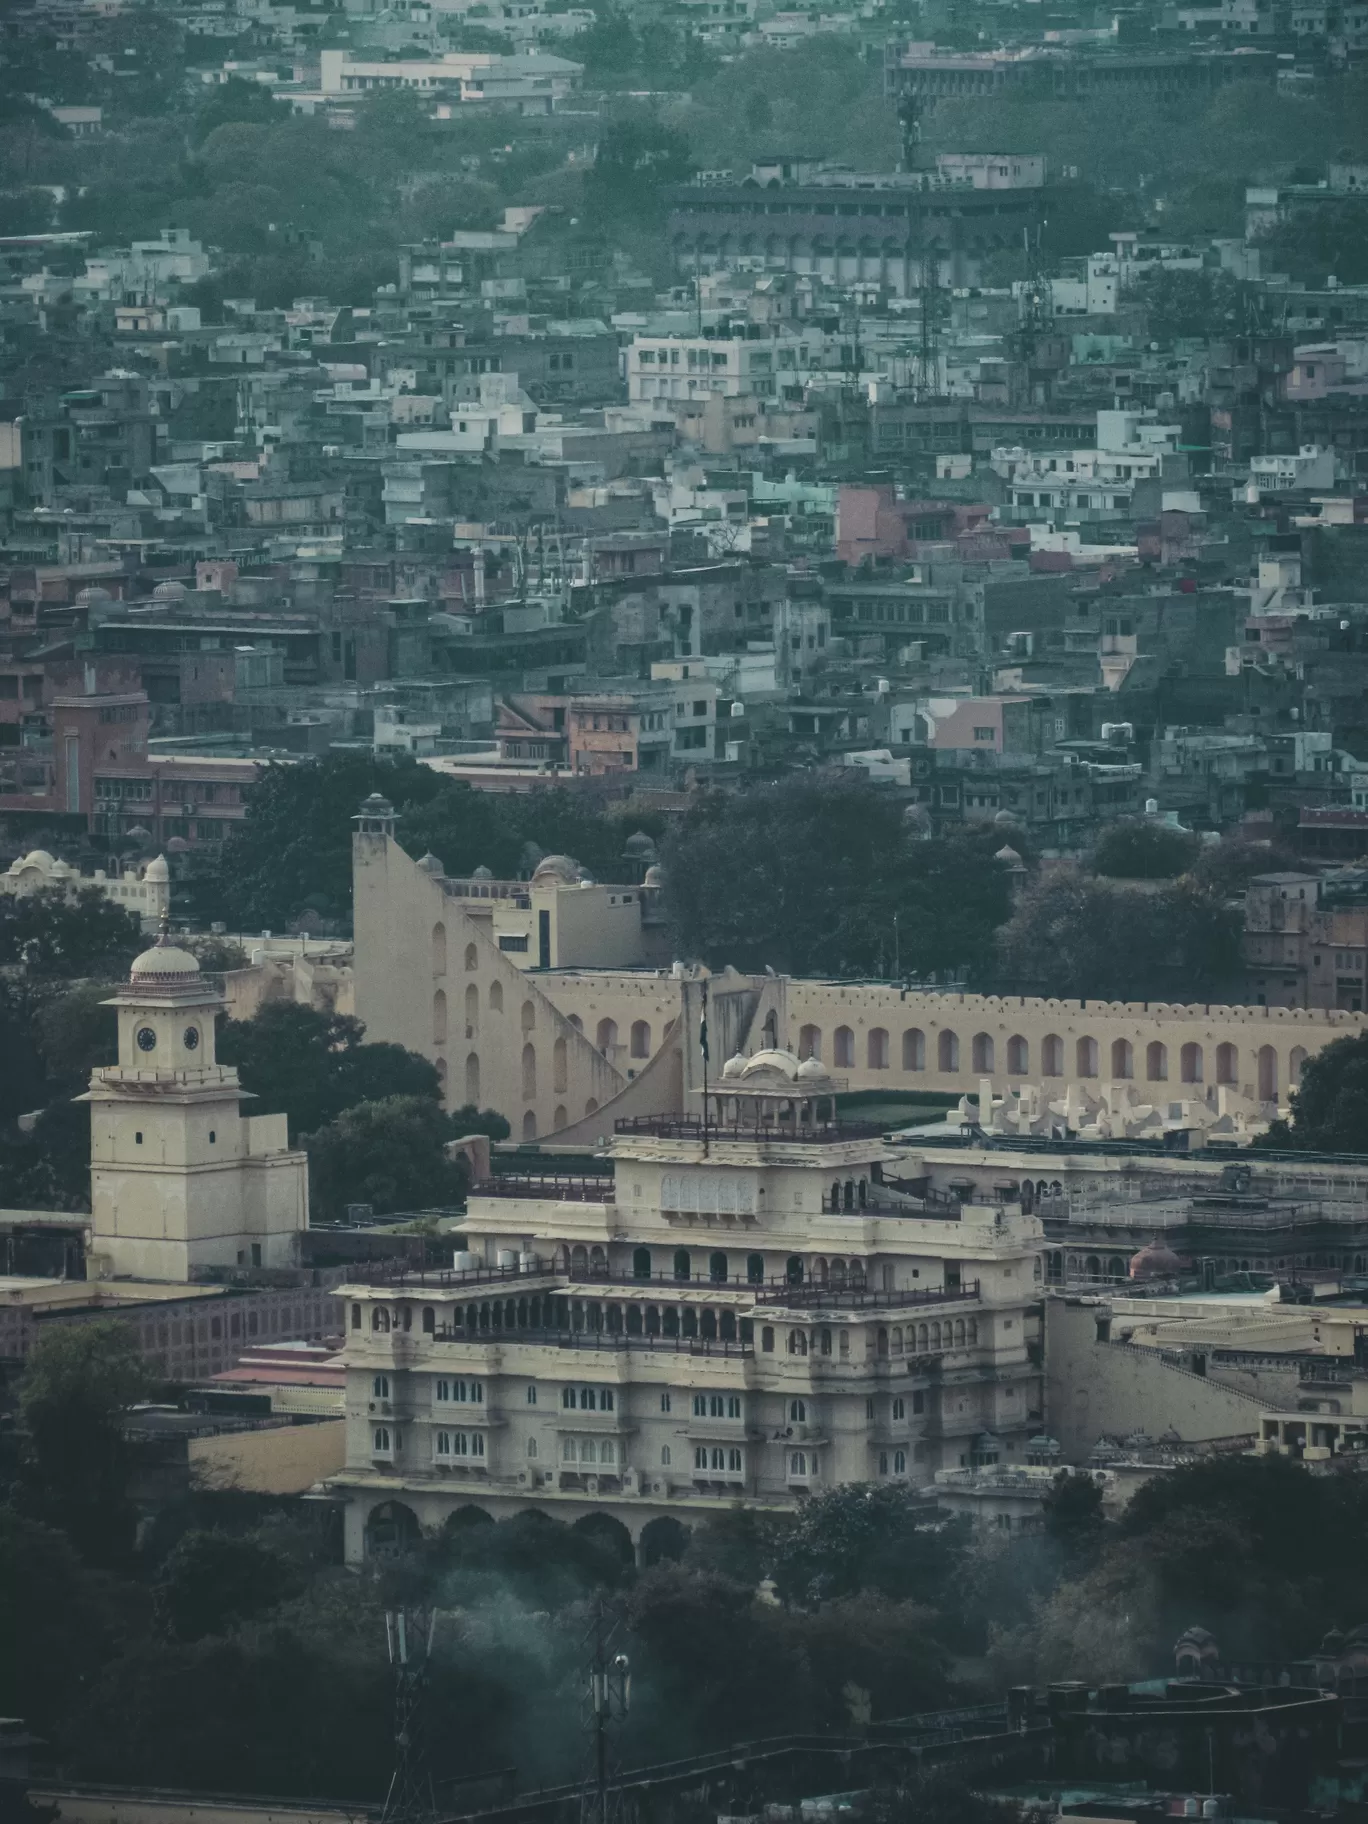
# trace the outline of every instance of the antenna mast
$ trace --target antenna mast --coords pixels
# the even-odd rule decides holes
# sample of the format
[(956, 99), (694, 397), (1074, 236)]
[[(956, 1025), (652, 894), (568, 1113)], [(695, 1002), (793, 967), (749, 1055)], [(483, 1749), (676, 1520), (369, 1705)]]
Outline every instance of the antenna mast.
[(429, 1666), (438, 1610), (386, 1611), (385, 1622), (389, 1659), (395, 1675), (394, 1737), (396, 1754), (395, 1764), (382, 1815), (382, 1824), (425, 1824), (436, 1815), (436, 1805), (427, 1758), (427, 1691)]
[(589, 1664), (586, 1691), (586, 1729), (590, 1750), (590, 1768), (581, 1793), (580, 1824), (622, 1824), (622, 1793), (614, 1781), (618, 1771), (615, 1751), (617, 1734), (628, 1713), (630, 1701), (630, 1667), (627, 1654), (610, 1652), (621, 1619), (609, 1611), (601, 1596), (596, 1601), (588, 1634)]

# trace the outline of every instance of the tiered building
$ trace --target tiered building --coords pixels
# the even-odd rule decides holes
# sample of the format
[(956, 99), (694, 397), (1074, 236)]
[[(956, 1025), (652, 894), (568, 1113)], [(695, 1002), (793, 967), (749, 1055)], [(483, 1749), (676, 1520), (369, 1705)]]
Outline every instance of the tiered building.
[(730, 1059), (693, 1116), (646, 1116), (618, 1123), (601, 1176), (497, 1180), (472, 1193), (461, 1247), (449, 1272), (341, 1287), (347, 1322), (347, 1467), (332, 1486), (348, 1499), (347, 1552), (353, 1562), (389, 1549), (472, 1503), (498, 1517), (533, 1506), (571, 1519), (606, 1512), (638, 1543), (653, 1520), (689, 1520), (737, 1499), (783, 1510), (837, 1484), (894, 1478), (922, 1486), (941, 1468), (1025, 1461), (1027, 1441), (1043, 1422), (1038, 1318), (1041, 1224), (1014, 1201), (921, 1200), (899, 1187), (895, 1153), (876, 1127), (835, 1120), (836, 1083), (819, 1061), (772, 1049)]

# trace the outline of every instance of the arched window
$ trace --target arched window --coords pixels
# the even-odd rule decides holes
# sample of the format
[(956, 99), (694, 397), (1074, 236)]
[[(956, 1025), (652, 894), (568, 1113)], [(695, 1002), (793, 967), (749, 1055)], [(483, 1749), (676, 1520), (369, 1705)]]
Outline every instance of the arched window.
[(535, 1026), (535, 1007), (533, 1002), (529, 999), (523, 1001), (520, 1012), (520, 1022), (521, 1030), (525, 1033), (531, 1032)]
[(553, 1091), (562, 1093), (566, 1091), (568, 1066), (567, 1057), (567, 1044), (564, 1036), (558, 1036), (553, 1043)]
[(1189, 1042), (1181, 1048), (1180, 1059), (1181, 1081), (1186, 1084), (1200, 1084), (1203, 1080), (1203, 1056), (1202, 1047), (1195, 1042)]
[(806, 1024), (800, 1029), (799, 1042), (799, 1054), (800, 1061), (812, 1058), (821, 1059), (821, 1031), (816, 1025)]
[(895, 1475), (902, 1475), (906, 1473), (906, 1452), (900, 1449), (894, 1452), (893, 1461)]
[(753, 1285), (763, 1285), (765, 1276), (765, 1266), (763, 1254), (753, 1253), (747, 1256), (747, 1283)]
[(444, 976), (447, 971), (447, 937), (445, 924), (439, 921), (433, 925), (432, 936), (432, 971), (435, 976)]
[(1272, 1046), (1264, 1045), (1258, 1052), (1258, 1092), (1260, 1101), (1269, 1102), (1277, 1100), (1278, 1090), (1278, 1062), (1276, 1052)]
[(1146, 1068), (1147, 1080), (1153, 1082), (1165, 1082), (1168, 1077), (1168, 1063), (1166, 1046), (1158, 1040), (1149, 1042), (1146, 1052)]
[(1134, 1075), (1134, 1054), (1131, 1042), (1123, 1038), (1118, 1038), (1112, 1042), (1110, 1057), (1112, 1078), (1119, 1080), (1131, 1079)]
[(853, 1032), (849, 1027), (842, 1025), (836, 1029), (834, 1036), (834, 1065), (839, 1068), (853, 1067), (855, 1061)]
[(582, 1275), (587, 1274), (589, 1265), (589, 1257), (587, 1248), (581, 1244), (577, 1244), (571, 1251), (570, 1268), (572, 1274)]
[(481, 1094), (480, 1065), (478, 1054), (472, 1050), (467, 1056), (465, 1064), (465, 1102), (470, 1105), (479, 1106)]
[(789, 1353), (799, 1356), (806, 1356), (808, 1352), (808, 1345), (806, 1333), (800, 1330), (793, 1330), (789, 1332), (788, 1343)]
[(568, 1111), (564, 1104), (556, 1104), (553, 1113), (553, 1131), (558, 1131), (568, 1125)]
[(794, 1399), (790, 1401), (789, 1414), (789, 1423), (794, 1424), (807, 1423), (807, 1413), (805, 1401), (801, 1399)]
[(709, 1278), (712, 1283), (719, 1284), (726, 1284), (728, 1277), (728, 1259), (726, 1253), (721, 1251), (715, 1251), (710, 1254), (709, 1263)]
[(578, 1032), (583, 1032), (583, 1022), (578, 1013), (573, 1013), (568, 1016), (568, 1023)]
[(605, 1017), (599, 1021), (596, 1036), (596, 1043), (599, 1050), (606, 1055), (617, 1043), (617, 1029), (616, 1022), (610, 1018)]
[(586, 1099), (585, 1113), (586, 1117), (590, 1116), (597, 1112), (599, 1105), (597, 1099), (592, 1096)]
[(1012, 1076), (1025, 1076), (1029, 1071), (1029, 1046), (1027, 1041), (1022, 1035), (1012, 1035), (1007, 1042), (1006, 1060), (1008, 1074)]
[(1076, 1075), (1087, 1078), (1097, 1077), (1099, 1062), (1097, 1041), (1090, 1037), (1080, 1037), (1076, 1042)]
[(488, 996), (488, 1003), (491, 1012), (502, 1013), (504, 1008), (504, 999), (502, 983), (495, 981), (490, 986)]
[(995, 1067), (995, 1049), (993, 1037), (984, 1031), (974, 1035), (971, 1042), (972, 1069), (976, 1073), (991, 1074)]
[(870, 1029), (867, 1035), (867, 1068), (883, 1070), (889, 1068), (889, 1036), (886, 1030), (880, 1027)]
[(1301, 1081), (1303, 1068), (1307, 1055), (1305, 1048), (1298, 1046), (1293, 1048), (1289, 1055), (1289, 1082), (1291, 1086), (1299, 1086)]
[(902, 1037), (902, 1067), (904, 1071), (919, 1072), (925, 1070), (926, 1058), (925, 1032), (918, 1028), (904, 1030)]
[(786, 1283), (790, 1285), (802, 1285), (804, 1278), (804, 1267), (802, 1258), (798, 1256), (789, 1256), (786, 1262), (785, 1275)]
[(689, 1251), (684, 1249), (678, 1249), (674, 1255), (673, 1269), (675, 1280), (683, 1282), (691, 1280), (691, 1259)]
[(957, 1034), (946, 1028), (939, 1033), (937, 1042), (938, 1068), (942, 1073), (956, 1072), (959, 1068), (959, 1042)]
[(445, 1045), (447, 1038), (447, 1000), (444, 990), (438, 989), (433, 996), (432, 1011), (432, 1036), (434, 1045)]
[(522, 1095), (524, 1100), (531, 1100), (535, 1098), (537, 1091), (536, 1055), (534, 1046), (529, 1042), (523, 1046), (521, 1057), (522, 1083)]
[(1226, 1042), (1218, 1045), (1216, 1055), (1216, 1081), (1218, 1085), (1235, 1085), (1238, 1081), (1238, 1052), (1234, 1044)]
[(650, 1249), (646, 1247), (637, 1247), (633, 1253), (633, 1277), (639, 1280), (649, 1280), (652, 1272), (651, 1255)]
[(1043, 1077), (1058, 1078), (1064, 1076), (1064, 1046), (1062, 1038), (1055, 1034), (1048, 1034), (1041, 1042), (1041, 1068)]
[(537, 1136), (537, 1125), (535, 1112), (529, 1109), (523, 1115), (521, 1127), (521, 1137), (524, 1142), (534, 1141)]
[(633, 1058), (644, 1059), (650, 1057), (651, 1037), (651, 1029), (649, 1023), (639, 1019), (632, 1024), (630, 1035), (630, 1054)]
[(477, 946), (472, 942), (467, 944), (464, 954), (464, 967), (467, 972), (476, 971), (478, 964), (478, 955)]
[(472, 983), (467, 986), (464, 997), (466, 1038), (473, 1038), (477, 1036), (479, 1020), (479, 992), (477, 986)]
[(435, 1061), (435, 1067), (440, 1087), (444, 1097), (447, 1080), (447, 1064), (444, 1058), (438, 1057)]

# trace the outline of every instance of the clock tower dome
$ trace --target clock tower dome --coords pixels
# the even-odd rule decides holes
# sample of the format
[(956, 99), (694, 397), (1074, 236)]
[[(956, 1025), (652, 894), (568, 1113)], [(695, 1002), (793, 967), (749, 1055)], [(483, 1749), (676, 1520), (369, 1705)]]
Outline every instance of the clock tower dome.
[(158, 943), (134, 960), (128, 983), (110, 1000), (118, 1016), (118, 1063), (94, 1071), (85, 1100), (91, 1105), (92, 1250), (105, 1274), (181, 1283), (236, 1267), (285, 1267), (297, 1263), (298, 1235), (307, 1224), (307, 1159), (289, 1148), (285, 1115), (243, 1116), (237, 1071), (215, 1060), (215, 1018), (225, 1001), (192, 954), (168, 943), (164, 929)]

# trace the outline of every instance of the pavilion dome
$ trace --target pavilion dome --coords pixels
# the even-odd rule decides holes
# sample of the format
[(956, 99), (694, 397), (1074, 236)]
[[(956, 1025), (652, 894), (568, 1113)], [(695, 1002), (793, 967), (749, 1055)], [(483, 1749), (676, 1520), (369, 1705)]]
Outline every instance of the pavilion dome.
[(168, 602), (172, 601), (176, 602), (183, 601), (187, 594), (186, 586), (178, 580), (171, 579), (157, 584), (153, 590), (152, 599), (156, 601)]
[(445, 874), (442, 862), (430, 849), (415, 863), (418, 868), (435, 877)]
[(722, 1076), (727, 1079), (738, 1079), (742, 1074), (748, 1061), (743, 1054), (735, 1054), (724, 1063)]
[(159, 855), (148, 862), (143, 875), (144, 881), (159, 882), (169, 880), (169, 866), (164, 856)]
[(743, 1081), (779, 1077), (796, 1082), (801, 1066), (795, 1053), (778, 1048), (760, 1050), (746, 1060), (740, 1074)]
[(532, 884), (550, 885), (557, 882), (568, 885), (577, 885), (581, 877), (580, 865), (572, 858), (565, 855), (552, 854), (542, 857), (538, 862), (532, 877)]
[(201, 973), (199, 961), (192, 953), (167, 943), (163, 939), (135, 959), (130, 970), (130, 984), (146, 987), (179, 986), (199, 981)]
[(663, 887), (665, 883), (665, 873), (659, 863), (653, 863), (646, 869), (642, 882), (643, 886), (650, 888), (656, 888)]
[(1133, 1280), (1170, 1279), (1181, 1271), (1182, 1263), (1179, 1256), (1160, 1240), (1146, 1245), (1131, 1258), (1129, 1265), (1129, 1277)]

